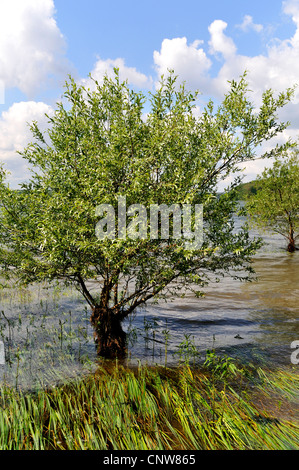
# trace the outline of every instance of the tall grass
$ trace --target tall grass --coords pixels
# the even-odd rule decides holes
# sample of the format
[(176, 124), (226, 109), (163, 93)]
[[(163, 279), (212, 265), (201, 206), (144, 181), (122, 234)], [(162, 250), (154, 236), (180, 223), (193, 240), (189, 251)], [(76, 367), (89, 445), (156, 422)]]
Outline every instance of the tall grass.
[[(276, 450), (281, 449), (298, 449), (299, 435), (299, 426), (291, 412), (297, 397), (299, 379), (295, 372), (289, 371), (272, 372), (259, 369), (254, 372), (238, 368), (228, 361), (218, 361), (212, 358), (203, 369), (193, 369), (186, 365), (174, 369), (162, 367), (138, 367), (133, 370), (119, 365), (102, 363), (96, 373), (83, 378), (77, 378), (66, 384), (33, 393), (24, 393), (2, 385), (0, 392), (0, 449), (41, 449), (145, 450), (248, 449)], [(289, 413), (281, 417), (281, 400), (288, 403)]]
[[(144, 338), (147, 351), (152, 340), (152, 358), (157, 356), (156, 343), (160, 349), (160, 366), (128, 368), (112, 363), (102, 362), (95, 373), (95, 360), (90, 361), (89, 354), (94, 350), (87, 309), (84, 323), (77, 323), (71, 311), (63, 311), (54, 305), (61, 292), (57, 289), (54, 300), (39, 290), (31, 295), (27, 290), (18, 290), (19, 309), (12, 302), (12, 296), (2, 289), (0, 299), (8, 309), (0, 312), (0, 338), (6, 345), (6, 362), (3, 379), (7, 383), (0, 386), (0, 450), (15, 449), (23, 450), (50, 449), (148, 450), (241, 449), (298, 449), (299, 435), (298, 419), (295, 414), (298, 403), (299, 380), (295, 370), (285, 370), (243, 369), (226, 357), (217, 357), (214, 352), (208, 352), (204, 367), (194, 368), (200, 354), (190, 335), (186, 335), (174, 354), (180, 365), (175, 368), (168, 367), (170, 336), (167, 324), (158, 337), (156, 321), (144, 320)], [(129, 339), (136, 340), (138, 330), (129, 328)], [(38, 298), (31, 302), (33, 294)], [(61, 385), (52, 387), (60, 381)]]

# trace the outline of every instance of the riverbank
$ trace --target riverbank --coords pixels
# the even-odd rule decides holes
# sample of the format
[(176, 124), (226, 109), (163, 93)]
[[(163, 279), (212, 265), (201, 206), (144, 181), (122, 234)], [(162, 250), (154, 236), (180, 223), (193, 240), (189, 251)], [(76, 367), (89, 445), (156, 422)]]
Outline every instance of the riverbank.
[(187, 365), (175, 368), (142, 366), (129, 369), (117, 363), (103, 362), (95, 373), (69, 381), (64, 384), (34, 393), (22, 392), (2, 386), (0, 400), (0, 449), (37, 450), (189, 450), (233, 450), (275, 450), (298, 449), (299, 436), (298, 401), (299, 377), (297, 368), (269, 370), (252, 367), (243, 368), (228, 357), (220, 357), (210, 354), (203, 368), (192, 368)]

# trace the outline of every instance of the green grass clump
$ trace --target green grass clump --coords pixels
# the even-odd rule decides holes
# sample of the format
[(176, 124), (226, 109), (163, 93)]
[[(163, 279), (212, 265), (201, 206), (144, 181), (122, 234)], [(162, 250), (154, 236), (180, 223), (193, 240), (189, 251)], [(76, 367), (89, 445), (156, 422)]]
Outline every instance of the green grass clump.
[(64, 385), (30, 394), (3, 387), (0, 391), (0, 449), (36, 450), (51, 449), (83, 450), (87, 449), (104, 450), (183, 450), (210, 449), (262, 449), (267, 450), (298, 449), (299, 435), (299, 425), (292, 413), (299, 381), (298, 375), (290, 371), (275, 372), (260, 370), (251, 371), (240, 369), (228, 361), (215, 361), (213, 357), (202, 369), (192, 369), (187, 365), (177, 368), (155, 367), (140, 367), (133, 370), (118, 366), (101, 366), (96, 373), (87, 377), (74, 380)]

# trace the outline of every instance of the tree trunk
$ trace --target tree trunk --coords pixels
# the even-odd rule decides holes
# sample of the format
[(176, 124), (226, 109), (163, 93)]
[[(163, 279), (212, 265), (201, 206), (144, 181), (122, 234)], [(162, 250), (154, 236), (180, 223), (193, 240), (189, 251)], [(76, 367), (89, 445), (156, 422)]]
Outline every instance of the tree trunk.
[(287, 250), (292, 253), (296, 251), (295, 243), (294, 239), (289, 239), (289, 242)]
[(295, 252), (296, 248), (295, 247), (294, 232), (292, 227), (291, 225), (289, 236), (289, 240), (288, 249), (287, 247), (288, 252)]
[(97, 352), (99, 356), (110, 359), (119, 358), (124, 358), (127, 353), (126, 333), (123, 331), (121, 323), (122, 319), (109, 308), (102, 308), (97, 306), (92, 309), (91, 322), (94, 327), (95, 332), (94, 334), (97, 347)]

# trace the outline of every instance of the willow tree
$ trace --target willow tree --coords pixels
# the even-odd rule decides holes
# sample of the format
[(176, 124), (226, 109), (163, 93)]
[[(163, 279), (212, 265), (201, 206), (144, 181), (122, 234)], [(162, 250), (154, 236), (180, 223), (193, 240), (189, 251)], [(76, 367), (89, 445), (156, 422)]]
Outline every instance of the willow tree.
[(264, 231), (278, 234), (285, 238), (287, 242), (287, 251), (292, 252), (296, 252), (296, 240), (299, 236), (299, 154), (298, 150), (294, 150), (281, 159), (275, 160), (272, 167), (266, 168), (257, 179), (258, 190), (255, 195), (251, 195), (247, 201), (247, 209), (253, 225)]
[[(287, 123), (278, 122), (276, 111), (290, 101), (293, 91), (289, 89), (275, 97), (272, 90), (266, 91), (258, 111), (248, 97), (248, 88), (245, 75), (238, 81), (230, 81), (230, 89), (219, 106), (210, 101), (199, 117), (194, 111), (197, 94), (190, 93), (184, 86), (178, 86), (176, 77), (172, 73), (166, 78), (162, 77), (158, 89), (148, 95), (132, 90), (126, 82), (120, 82), (117, 69), (113, 78), (105, 77), (101, 84), (95, 81), (91, 90), (80, 86), (70, 77), (66, 84), (63, 98), (53, 115), (48, 116), (48, 129), (43, 134), (35, 121), (31, 126), (33, 141), (20, 153), (32, 169), (30, 180), (18, 191), (11, 190), (3, 177), (1, 182), (0, 259), (3, 275), (25, 285), (42, 281), (50, 283), (57, 281), (76, 286), (91, 307), (91, 317), (99, 354), (106, 357), (125, 354), (126, 336), (122, 327), (123, 320), (137, 308), (151, 299), (176, 297), (182, 289), (191, 289), (198, 297), (211, 277), (228, 274), (245, 280), (253, 276), (250, 261), (259, 244), (259, 240), (251, 240), (246, 226), (235, 232), (232, 217), (236, 207), (238, 176), (221, 195), (217, 194), (218, 183), (231, 175), (235, 176), (241, 163), (254, 159), (261, 144), (275, 137), (286, 128)], [(159, 232), (157, 237), (150, 237), (150, 216), (142, 230), (136, 221), (136, 203), (147, 209), (152, 205), (181, 208), (203, 206), (203, 242), (191, 250), (184, 238), (170, 232), (169, 239)], [(120, 197), (130, 209), (127, 214), (127, 224), (135, 224), (135, 237), (125, 237), (117, 230), (119, 219), (118, 208)], [(96, 227), (103, 222), (105, 213), (98, 207), (114, 208), (115, 236), (97, 236)], [(276, 146), (270, 153), (279, 156), (286, 146)], [(175, 213), (169, 216), (170, 229), (174, 229)], [(192, 211), (190, 228), (194, 227), (196, 211)]]

